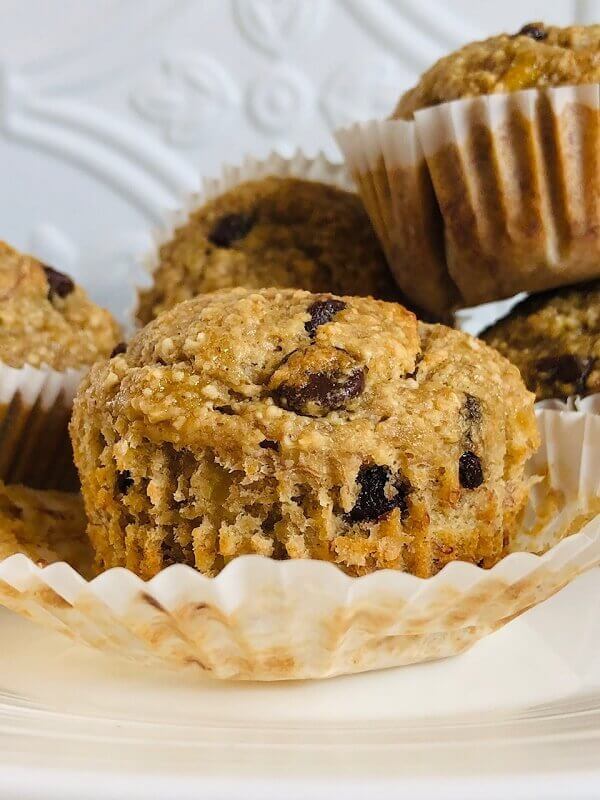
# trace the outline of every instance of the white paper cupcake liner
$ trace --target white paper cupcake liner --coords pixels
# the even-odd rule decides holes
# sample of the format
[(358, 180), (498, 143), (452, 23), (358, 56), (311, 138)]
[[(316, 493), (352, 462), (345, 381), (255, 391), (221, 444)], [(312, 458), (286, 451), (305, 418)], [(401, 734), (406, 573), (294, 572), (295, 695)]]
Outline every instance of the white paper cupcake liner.
[(39, 488), (72, 490), (78, 483), (72, 457), (68, 428), (73, 398), (85, 371), (70, 369), (63, 372), (26, 365), (19, 369), (0, 363), (0, 480), (9, 483), (22, 483)]
[(337, 131), (335, 135), (396, 279), (401, 289), (414, 303), (441, 318), (458, 302), (458, 293), (446, 269), (442, 220), (431, 182), (427, 166), (414, 123), (401, 120), (387, 120), (353, 124), (348, 128)]
[[(141, 256), (140, 260), (145, 272), (151, 276), (160, 263), (160, 248), (172, 239), (177, 229), (185, 224), (193, 212), (215, 198), (242, 183), (271, 176), (278, 177), (291, 177), (329, 184), (346, 191), (357, 191), (352, 179), (344, 163), (333, 163), (321, 152), (314, 157), (309, 157), (298, 149), (293, 156), (287, 158), (273, 151), (263, 159), (247, 156), (241, 165), (223, 165), (220, 176), (215, 178), (202, 178), (200, 190), (186, 195), (182, 197), (178, 208), (165, 211), (163, 223), (152, 232), (153, 243), (151, 249)], [(137, 307), (130, 312), (131, 326), (134, 330), (139, 325), (135, 318)], [(148, 286), (135, 286), (136, 305), (139, 293)]]
[(207, 578), (185, 565), (171, 566), (146, 583), (124, 568), (111, 569), (89, 582), (64, 562), (41, 568), (20, 553), (0, 562), (0, 602), (16, 612), (99, 649), (112, 651), (141, 663), (166, 663), (176, 668), (186, 667), (216, 678), (242, 680), (274, 680), (325, 677), (418, 662), (454, 655), (557, 591), (577, 575), (600, 562), (600, 415), (579, 411), (539, 409), (537, 413), (543, 444), (529, 466), (540, 479), (532, 490), (516, 545), (530, 552), (513, 552), (488, 571), (467, 563), (452, 562), (433, 578), (423, 579), (389, 569), (359, 578), (348, 577), (332, 564), (318, 561), (274, 561), (258, 556), (244, 556), (232, 561), (216, 578)]
[[(415, 112), (415, 122), (389, 120), (360, 124), (336, 134), (350, 171), (354, 174), (369, 213), (379, 221), (378, 233), (391, 258), (401, 286), (412, 300), (431, 282), (437, 289), (424, 307), (435, 312), (439, 303), (468, 306), (509, 297), (522, 291), (537, 291), (577, 282), (600, 275), (600, 84), (581, 86), (537, 89), (458, 100)], [(434, 188), (426, 204), (423, 195), (410, 190), (410, 178), (394, 185), (394, 169), (407, 177), (425, 168)], [(422, 238), (439, 253), (438, 259), (420, 258), (406, 230), (410, 226), (423, 231)], [(445, 247), (438, 248), (440, 224), (431, 225), (432, 204), (439, 206)], [(394, 214), (394, 202), (401, 209), (403, 220)], [(454, 285), (459, 290), (453, 298), (449, 288)], [(410, 274), (419, 278), (411, 289)], [(392, 190), (386, 197), (385, 180)]]

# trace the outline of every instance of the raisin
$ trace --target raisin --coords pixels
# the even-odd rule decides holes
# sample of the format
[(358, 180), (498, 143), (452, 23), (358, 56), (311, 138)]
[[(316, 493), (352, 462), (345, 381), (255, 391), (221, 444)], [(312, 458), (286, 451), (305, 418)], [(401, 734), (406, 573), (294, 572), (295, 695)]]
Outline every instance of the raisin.
[(310, 319), (305, 324), (305, 329), (311, 338), (315, 337), (317, 328), (322, 325), (330, 322), (336, 314), (346, 308), (346, 303), (340, 300), (331, 298), (329, 299), (316, 301), (308, 307), (307, 311), (310, 315)]
[(363, 393), (365, 386), (366, 369), (351, 355), (345, 350), (328, 346), (313, 345), (305, 350), (294, 351), (285, 357), (271, 379), (269, 386), (274, 400), (280, 407), (302, 415), (316, 417), (324, 416), (331, 411), (345, 407), (347, 402)]
[(480, 486), (484, 480), (483, 471), (479, 457), (471, 451), (466, 451), (460, 456), (459, 463), (459, 480), (462, 487), (468, 489), (474, 489)]
[(75, 285), (72, 279), (67, 275), (47, 265), (42, 265), (49, 286), (48, 293), (48, 299), (52, 300), (54, 296), (64, 298), (74, 291)]
[(259, 447), (263, 449), (267, 449), (275, 451), (279, 451), (279, 446), (277, 442), (269, 439), (264, 439), (259, 443)]
[(228, 404), (224, 405), (216, 406), (215, 405), (214, 410), (220, 413), (225, 415), (234, 416), (235, 412), (232, 406)]
[(328, 373), (322, 372), (309, 375), (305, 383), (301, 386), (282, 384), (274, 394), (274, 398), (280, 407), (308, 416), (320, 416), (343, 407), (346, 402), (360, 395), (364, 391), (365, 374), (364, 369), (360, 368), (348, 374), (339, 372)]
[(245, 237), (251, 230), (255, 222), (254, 217), (248, 214), (240, 213), (233, 213), (221, 217), (214, 225), (208, 236), (209, 241), (213, 244), (219, 247), (228, 248), (235, 242)]
[(530, 23), (523, 26), (515, 36), (526, 36), (537, 41), (541, 41), (547, 38), (548, 34), (544, 28), (543, 23), (537, 22), (535, 23)]
[(127, 346), (125, 342), (119, 342), (113, 349), (110, 355), (110, 359), (120, 354), (122, 354), (126, 352)]
[(568, 384), (573, 384), (575, 393), (580, 394), (586, 392), (586, 382), (594, 364), (594, 359), (579, 356), (571, 354), (565, 354), (561, 355), (544, 357), (535, 362), (535, 367), (546, 379)]
[(405, 478), (397, 476), (393, 480), (390, 467), (377, 465), (365, 465), (360, 468), (357, 478), (360, 489), (354, 506), (350, 512), (344, 515), (346, 520), (352, 523), (379, 520), (388, 514), (395, 508), (399, 508), (403, 517), (408, 511), (407, 499), (411, 489), (409, 482)]
[(123, 471), (117, 471), (116, 480), (116, 485), (117, 489), (120, 494), (127, 494), (130, 487), (134, 485), (134, 481), (129, 470), (125, 470)]

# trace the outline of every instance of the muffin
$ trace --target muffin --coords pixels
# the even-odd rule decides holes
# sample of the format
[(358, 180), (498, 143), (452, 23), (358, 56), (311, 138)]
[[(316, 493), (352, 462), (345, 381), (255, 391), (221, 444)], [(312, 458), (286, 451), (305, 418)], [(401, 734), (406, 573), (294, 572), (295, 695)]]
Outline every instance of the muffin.
[(530, 296), (520, 303), (505, 317), (482, 333), (481, 337), (518, 367), (527, 386), (539, 400), (554, 398), (565, 399), (574, 395), (584, 396), (600, 392), (600, 280), (590, 283)]
[[(600, 25), (559, 28), (531, 22), (514, 34), (505, 34), (470, 44), (438, 61), (400, 99), (390, 119), (377, 124), (376, 132), (363, 125), (337, 136), (360, 186), (371, 184), (370, 191), (360, 190), (376, 230), (386, 205), (402, 206), (403, 216), (438, 219), (431, 235), (438, 241), (438, 222), (444, 242), (439, 260), (427, 259), (422, 270), (414, 270), (415, 246), (395, 217), (385, 236), (395, 244), (392, 266), (399, 284), (410, 298), (423, 294), (425, 280), (438, 286), (434, 296), (439, 306), (440, 295), (448, 306), (469, 306), (509, 297), (522, 291), (535, 292), (593, 279), (600, 275)], [(417, 189), (415, 176), (426, 169), (432, 189)]]
[(234, 557), (253, 552), (276, 559), (309, 558), (333, 562), (352, 576), (388, 567), (422, 576), (434, 575), (446, 562), (459, 559), (490, 567), (504, 554), (529, 490), (523, 466), (538, 444), (532, 395), (526, 390), (516, 368), (482, 341), (443, 326), (421, 323), (401, 305), (368, 299), (275, 288), (254, 291), (240, 288), (201, 296), (167, 311), (136, 335), (124, 353), (95, 365), (83, 381), (74, 404), (71, 432), (89, 522), (88, 531), (99, 567), (126, 566), (145, 579), (178, 561), (213, 576)]
[(68, 276), (30, 256), (19, 253), (5, 243), (0, 242), (0, 370), (2, 391), (0, 398), (0, 479), (15, 483), (20, 482), (40, 488), (73, 488), (75, 477), (67, 426), (73, 392), (83, 372), (97, 359), (107, 356), (120, 340), (119, 327), (108, 312), (96, 306)]
[(213, 199), (191, 213), (188, 219), (161, 248), (151, 288), (140, 291), (137, 319), (145, 324), (177, 303), (207, 292), (240, 286), (254, 289), (272, 286), (304, 289), (316, 292), (330, 291), (341, 294), (371, 295), (379, 299), (398, 300), (400, 294), (358, 195), (324, 183), (289, 177), (266, 177), (241, 183)]
[(16, 485), (6, 485), (0, 482), (0, 561), (16, 553), (23, 553), (41, 566), (58, 561), (66, 561), (85, 574), (89, 574), (92, 559), (90, 547), (85, 535), (86, 522), (82, 499), (80, 494), (38, 490)]
[(485, 40), (471, 43), (442, 58), (423, 74), (415, 86), (402, 95), (393, 113), (392, 118), (412, 119), (415, 111), (451, 101), (476, 96), (519, 91), (524, 89), (600, 83), (600, 25), (565, 27), (545, 26), (541, 21), (524, 25), (517, 33), (496, 35)]

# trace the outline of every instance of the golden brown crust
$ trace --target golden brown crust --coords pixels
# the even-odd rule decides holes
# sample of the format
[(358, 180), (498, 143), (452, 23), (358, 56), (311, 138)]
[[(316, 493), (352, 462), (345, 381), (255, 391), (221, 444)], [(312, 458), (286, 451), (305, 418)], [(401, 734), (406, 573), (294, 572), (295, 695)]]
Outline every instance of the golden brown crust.
[(292, 178), (269, 177), (239, 185), (193, 212), (188, 220), (160, 250), (159, 263), (153, 275), (153, 286), (140, 292), (137, 318), (144, 324), (177, 303), (202, 293), (239, 286), (250, 288), (274, 286), (344, 294), (371, 295), (380, 299), (399, 300), (400, 295), (368, 218), (357, 196), (330, 185)]
[(88, 366), (96, 360), (109, 354), (120, 338), (119, 327), (109, 312), (91, 302), (84, 291), (73, 283), (69, 277), (47, 266), (30, 256), (21, 254), (4, 242), (0, 242), (0, 361), (12, 367), (20, 368), (27, 364), (36, 367), (48, 367), (60, 371)]
[(482, 41), (471, 43), (441, 59), (425, 72), (416, 85), (402, 96), (393, 114), (393, 118), (411, 119), (415, 111), (449, 101), (474, 96), (548, 86), (579, 85), (600, 81), (600, 25), (565, 27), (545, 26), (541, 23), (531, 23), (520, 30), (529, 30), (529, 34), (504, 34)]
[(163, 314), (135, 337), (126, 353), (93, 368), (76, 398), (71, 431), (90, 523), (89, 531), (100, 565), (125, 565), (147, 578), (176, 560), (213, 575), (229, 560), (242, 553), (258, 553), (276, 558), (318, 558), (335, 562), (352, 575), (388, 567), (430, 576), (449, 560), (462, 559), (490, 566), (502, 555), (526, 496), (523, 464), (538, 443), (531, 398), (514, 367), (478, 340), (450, 328), (420, 324), (404, 307), (367, 298), (316, 295), (301, 291), (236, 289), (198, 297)]

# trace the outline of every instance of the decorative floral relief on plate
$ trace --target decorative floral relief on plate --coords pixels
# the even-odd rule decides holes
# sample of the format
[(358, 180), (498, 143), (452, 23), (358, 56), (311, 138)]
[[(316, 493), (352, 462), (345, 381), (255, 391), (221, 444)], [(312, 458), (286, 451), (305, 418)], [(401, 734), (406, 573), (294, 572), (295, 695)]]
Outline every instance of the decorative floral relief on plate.
[(251, 43), (273, 55), (280, 55), (296, 45), (303, 44), (315, 38), (322, 30), (329, 14), (329, 0), (234, 0), (235, 16), (241, 31)]
[(248, 97), (248, 110), (255, 123), (267, 133), (278, 134), (294, 129), (307, 114), (314, 102), (314, 90), (306, 75), (295, 67), (282, 62), (275, 65), (259, 76), (250, 89)]
[(133, 90), (131, 97), (134, 108), (143, 116), (161, 127), (168, 141), (179, 146), (195, 145), (204, 141), (216, 128), (226, 122), (231, 112), (239, 103), (239, 91), (235, 82), (222, 65), (211, 56), (191, 54), (168, 57), (162, 62), (161, 72)]

